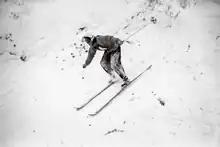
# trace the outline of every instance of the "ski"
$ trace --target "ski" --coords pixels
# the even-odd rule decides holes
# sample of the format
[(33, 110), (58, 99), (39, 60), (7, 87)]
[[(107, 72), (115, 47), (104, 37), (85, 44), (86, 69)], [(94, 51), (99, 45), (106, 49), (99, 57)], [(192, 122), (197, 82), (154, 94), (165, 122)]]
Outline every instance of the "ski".
[(86, 106), (93, 100), (101, 94), (110, 87), (118, 81), (115, 81), (110, 83), (106, 86), (99, 92), (92, 97), (79, 107), (73, 107), (78, 111), (82, 109)]
[(126, 85), (121, 88), (109, 101), (94, 113), (90, 114), (87, 115), (91, 116), (92, 116), (92, 117), (97, 115), (98, 114), (105, 108), (118, 96), (124, 91), (133, 83), (142, 75), (148, 70), (151, 69), (152, 65), (151, 65), (143, 71), (133, 79)]

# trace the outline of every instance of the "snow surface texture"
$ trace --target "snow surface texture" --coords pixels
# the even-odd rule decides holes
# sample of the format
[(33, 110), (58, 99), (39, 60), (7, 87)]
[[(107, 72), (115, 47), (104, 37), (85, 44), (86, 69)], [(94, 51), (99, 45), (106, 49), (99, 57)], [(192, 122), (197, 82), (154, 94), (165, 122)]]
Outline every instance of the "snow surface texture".
[[(220, 87), (219, 83), (220, 67), (220, 36), (220, 7), (217, 1), (209, 1), (199, 0), (195, 5), (193, 1), (182, 0), (178, 1), (172, 0), (153, 3), (149, 6), (149, 2), (142, 0), (27, 0), (1, 0), (0, 5), (0, 127), (0, 147), (220, 147)], [(118, 97), (96, 117), (87, 117), (87, 114), (93, 112), (103, 105), (119, 90), (120, 84), (114, 86), (81, 111), (76, 111), (74, 107), (79, 106), (107, 84), (109, 77), (102, 69), (99, 63), (103, 52), (98, 52), (92, 63), (85, 69), (81, 69), (87, 55), (88, 46), (80, 41), (84, 33), (105, 34), (114, 35), (124, 40), (131, 34), (148, 23), (146, 27), (130, 38), (131, 44), (126, 43), (122, 45), (122, 62), (125, 68), (127, 75), (131, 78), (139, 73), (148, 66), (152, 64), (152, 69), (146, 73), (124, 93)], [(157, 19), (156, 24), (150, 23), (151, 16)]]

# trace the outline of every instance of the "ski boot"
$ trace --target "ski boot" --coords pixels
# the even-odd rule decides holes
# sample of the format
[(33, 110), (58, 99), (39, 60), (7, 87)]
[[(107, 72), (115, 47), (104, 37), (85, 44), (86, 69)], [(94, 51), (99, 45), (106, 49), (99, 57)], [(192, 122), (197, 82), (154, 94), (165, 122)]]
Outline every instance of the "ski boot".
[(112, 74), (111, 76), (110, 74), (110, 80), (108, 81), (109, 85), (111, 83), (113, 83), (117, 81), (116, 76)]
[(121, 87), (127, 86), (129, 84), (130, 80), (129, 81), (128, 77), (125, 77), (123, 80), (123, 85), (122, 83)]

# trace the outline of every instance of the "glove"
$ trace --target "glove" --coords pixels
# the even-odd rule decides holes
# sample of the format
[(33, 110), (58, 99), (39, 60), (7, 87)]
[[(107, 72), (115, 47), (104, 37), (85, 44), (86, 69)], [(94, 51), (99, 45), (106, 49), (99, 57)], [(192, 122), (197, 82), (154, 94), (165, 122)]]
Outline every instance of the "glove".
[(85, 64), (83, 64), (83, 68), (86, 68), (88, 66)]

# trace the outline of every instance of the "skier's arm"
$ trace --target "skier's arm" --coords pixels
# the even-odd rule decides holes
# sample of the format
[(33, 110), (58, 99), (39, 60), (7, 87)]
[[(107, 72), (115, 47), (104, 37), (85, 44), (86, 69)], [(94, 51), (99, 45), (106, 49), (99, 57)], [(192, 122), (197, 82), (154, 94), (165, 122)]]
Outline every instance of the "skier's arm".
[(96, 49), (92, 47), (90, 47), (87, 58), (84, 65), (83, 64), (83, 68), (87, 67), (91, 62), (93, 59), (96, 53)]

